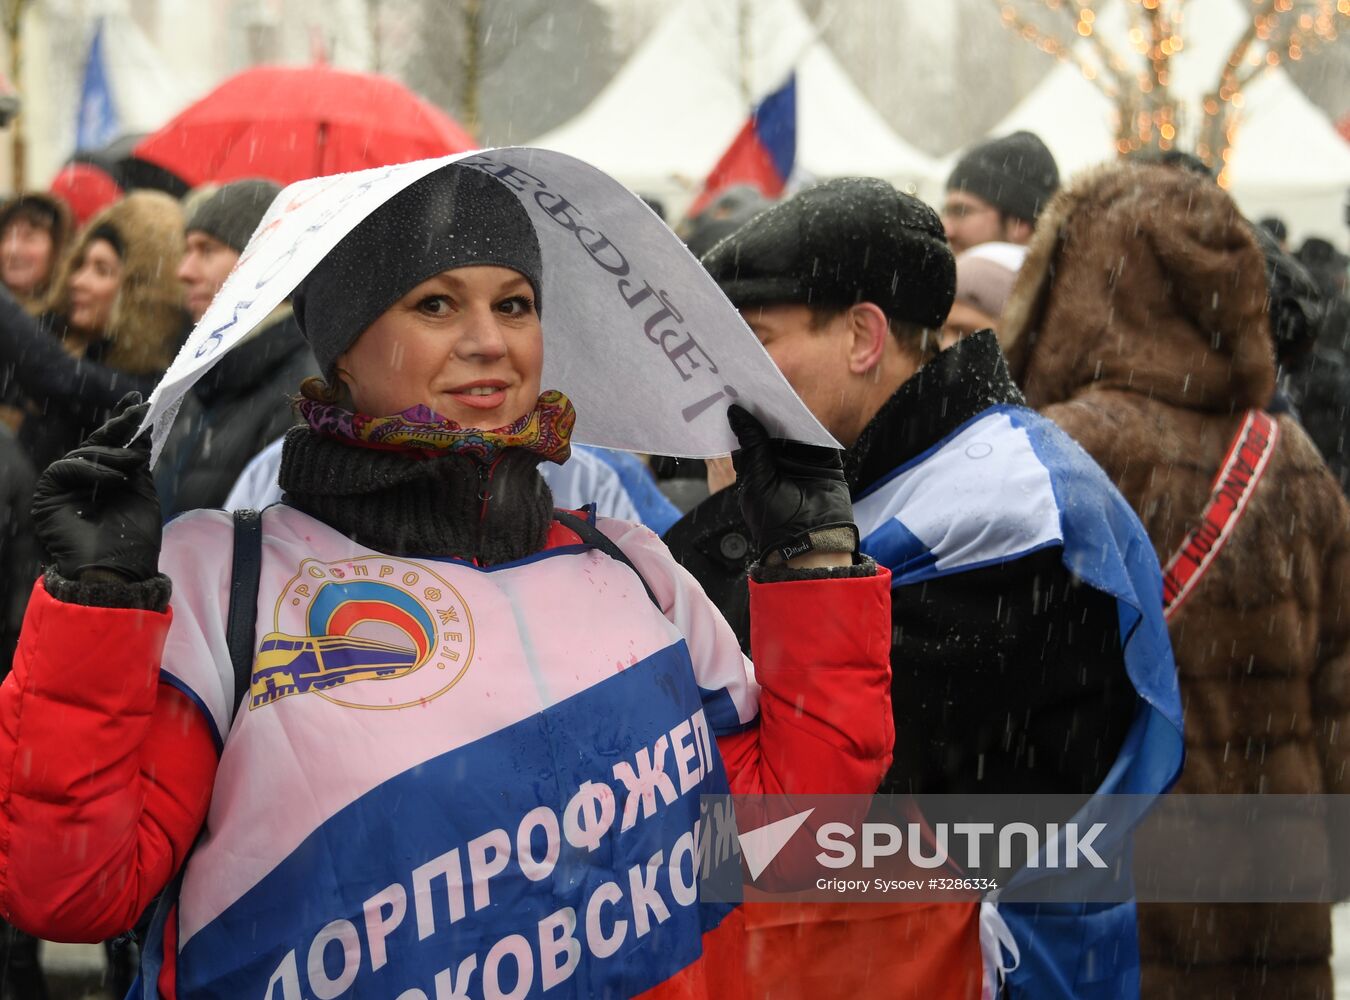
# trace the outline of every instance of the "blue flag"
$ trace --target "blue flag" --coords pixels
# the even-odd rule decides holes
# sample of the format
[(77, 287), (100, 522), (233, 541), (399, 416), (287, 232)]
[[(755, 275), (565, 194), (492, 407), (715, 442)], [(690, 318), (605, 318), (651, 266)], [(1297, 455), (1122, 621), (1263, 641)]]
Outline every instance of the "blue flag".
[(91, 150), (101, 148), (116, 138), (120, 130), (119, 121), (109, 81), (104, 57), (103, 44), (104, 25), (101, 19), (94, 34), (86, 64), (77, 121), (76, 150)]

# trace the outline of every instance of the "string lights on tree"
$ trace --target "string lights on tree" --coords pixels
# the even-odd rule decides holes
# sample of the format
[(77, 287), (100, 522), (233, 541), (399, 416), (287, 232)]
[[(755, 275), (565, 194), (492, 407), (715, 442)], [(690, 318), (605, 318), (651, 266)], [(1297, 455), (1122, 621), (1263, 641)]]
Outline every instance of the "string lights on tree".
[[(1350, 0), (1235, 0), (1247, 13), (1247, 22), (1220, 69), (1215, 84), (1200, 97), (1197, 108), (1189, 106), (1172, 88), (1172, 59), (1185, 49), (1187, 30), (1200, 31), (1204, 26), (1186, 23), (1188, 0), (1123, 0), (1126, 17), (1114, 19), (1110, 38), (1100, 16), (1106, 5), (1098, 0), (994, 0), (1006, 27), (1058, 60), (1072, 63), (1114, 103), (1118, 112), (1116, 144), (1121, 156), (1146, 149), (1160, 151), (1173, 150), (1189, 124), (1194, 153), (1219, 172), (1219, 183), (1228, 185), (1227, 163), (1240, 120), (1245, 88), (1256, 76), (1286, 61), (1298, 61), (1319, 46), (1335, 40), (1338, 31), (1350, 28)], [(1028, 16), (1034, 6), (1037, 17)]]

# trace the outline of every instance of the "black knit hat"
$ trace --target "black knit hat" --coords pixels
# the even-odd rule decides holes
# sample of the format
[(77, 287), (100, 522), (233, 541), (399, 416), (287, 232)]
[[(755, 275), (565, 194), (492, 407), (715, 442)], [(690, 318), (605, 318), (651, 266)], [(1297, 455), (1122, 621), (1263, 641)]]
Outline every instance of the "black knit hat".
[(1059, 172), (1053, 156), (1040, 138), (1028, 131), (1018, 132), (977, 145), (962, 156), (948, 178), (946, 189), (965, 191), (991, 204), (1007, 215), (1034, 223), (1059, 186)]
[(889, 318), (929, 328), (939, 328), (948, 316), (955, 292), (955, 262), (936, 213), (920, 200), (900, 192), (884, 181), (872, 178), (842, 178), (823, 182), (767, 209), (707, 253), (701, 261), (737, 309), (759, 305), (794, 304), (847, 307), (865, 300), (878, 305)]
[(504, 183), (477, 169), (450, 164), (417, 181), (388, 200), (344, 237), (297, 287), (292, 298), (295, 315), (326, 378), (332, 380), (337, 359), (381, 315), (412, 288), (445, 270), (472, 265), (497, 265), (516, 270), (532, 284), (538, 310), (542, 284), (542, 258), (536, 232), (526, 209)]
[(241, 254), (272, 202), (281, 189), (280, 185), (266, 179), (246, 179), (225, 184), (196, 203), (185, 225), (185, 232), (199, 231)]

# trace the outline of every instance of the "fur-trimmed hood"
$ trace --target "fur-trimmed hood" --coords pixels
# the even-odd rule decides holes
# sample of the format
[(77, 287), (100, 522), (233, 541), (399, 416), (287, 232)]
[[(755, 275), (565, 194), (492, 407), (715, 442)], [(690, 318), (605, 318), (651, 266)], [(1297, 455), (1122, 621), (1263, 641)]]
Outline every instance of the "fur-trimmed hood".
[(1268, 325), (1266, 284), (1262, 255), (1232, 199), (1211, 181), (1171, 167), (1114, 162), (1083, 174), (1055, 197), (1040, 219), (1028, 254), (1003, 315), (998, 337), (1030, 404), (1038, 408), (1067, 400), (1090, 385), (1138, 393), (1182, 408), (1221, 413), (1267, 405), (1274, 389), (1275, 365)]
[(178, 202), (167, 194), (137, 190), (91, 219), (61, 262), (46, 309), (61, 318), (68, 314), (69, 281), (91, 240), (91, 234), (104, 225), (114, 228), (123, 243), (122, 280), (105, 337), (109, 344), (100, 361), (110, 367), (135, 374), (161, 373), (173, 358), (187, 325), (182, 289), (176, 275), (184, 248), (184, 219)]

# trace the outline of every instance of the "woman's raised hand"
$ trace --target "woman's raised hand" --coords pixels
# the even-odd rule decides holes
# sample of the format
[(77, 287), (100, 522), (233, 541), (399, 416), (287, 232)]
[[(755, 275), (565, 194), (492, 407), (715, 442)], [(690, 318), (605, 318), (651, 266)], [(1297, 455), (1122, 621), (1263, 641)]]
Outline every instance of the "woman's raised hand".
[[(771, 438), (761, 423), (740, 405), (731, 405), (727, 418), (742, 447), (732, 457), (741, 491), (740, 502), (743, 516), (761, 562), (792, 561), (794, 565), (847, 565), (858, 548), (858, 533), (854, 522), (850, 494), (843, 471), (841, 453), (834, 449)], [(841, 555), (842, 559), (825, 558), (828, 554)]]
[(138, 393), (128, 393), (118, 404), (111, 419), (90, 435), (83, 444), (49, 466), (39, 478), (33, 497), (32, 514), (39, 538), (58, 574), (73, 581), (88, 573), (102, 571), (132, 582), (147, 580), (157, 574), (161, 535), (160, 508), (150, 469), (150, 444), (148, 434), (131, 442), (148, 409)]

